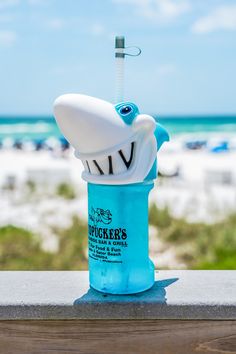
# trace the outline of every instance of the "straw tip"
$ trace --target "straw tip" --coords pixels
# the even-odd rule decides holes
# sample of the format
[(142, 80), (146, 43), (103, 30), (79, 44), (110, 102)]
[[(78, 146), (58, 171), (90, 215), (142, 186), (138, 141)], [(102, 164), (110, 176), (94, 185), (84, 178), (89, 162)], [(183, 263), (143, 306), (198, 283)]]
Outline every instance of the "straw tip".
[(116, 36), (115, 39), (115, 48), (125, 48), (125, 37), (123, 36)]

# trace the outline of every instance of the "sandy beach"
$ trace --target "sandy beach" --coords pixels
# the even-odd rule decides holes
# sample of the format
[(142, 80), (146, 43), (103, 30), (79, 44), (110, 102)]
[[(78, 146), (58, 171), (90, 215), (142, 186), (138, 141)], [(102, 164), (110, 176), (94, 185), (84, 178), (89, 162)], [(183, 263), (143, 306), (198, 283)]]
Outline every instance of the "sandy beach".
[[(80, 178), (83, 170), (83, 164), (75, 158), (71, 149), (64, 154), (54, 151), (26, 151), (11, 149), (0, 150), (0, 164), (1, 168), (0, 181), (2, 192), (0, 203), (1, 212), (0, 217), (0, 225), (11, 223), (41, 231), (45, 224), (59, 224), (63, 227), (67, 225), (72, 215), (77, 215), (86, 219), (87, 211), (86, 183)], [(236, 151), (228, 151), (215, 154), (205, 150), (198, 150), (174, 149), (176, 142), (166, 144), (158, 158), (159, 171), (164, 175), (171, 176), (177, 171), (176, 177), (159, 177), (150, 195), (150, 202), (162, 208), (167, 206), (175, 217), (184, 217), (191, 221), (199, 221), (211, 222), (236, 209)], [(55, 192), (57, 185), (63, 183), (72, 185), (77, 194), (77, 198), (70, 200), (65, 200), (57, 196)], [(36, 186), (37, 193), (32, 193), (27, 186), (29, 182)], [(35, 206), (35, 197), (38, 201)], [(44, 216), (44, 222), (41, 221)]]

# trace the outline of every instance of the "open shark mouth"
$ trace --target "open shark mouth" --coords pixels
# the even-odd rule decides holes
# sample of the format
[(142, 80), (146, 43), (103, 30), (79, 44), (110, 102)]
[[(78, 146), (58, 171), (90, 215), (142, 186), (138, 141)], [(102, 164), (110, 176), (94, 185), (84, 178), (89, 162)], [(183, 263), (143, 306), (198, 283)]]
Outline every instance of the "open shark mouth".
[(82, 159), (83, 164), (86, 172), (91, 175), (118, 175), (123, 173), (130, 169), (133, 164), (135, 153), (136, 147), (136, 143), (133, 141), (123, 147), (119, 150), (109, 155), (105, 158), (99, 159), (98, 158), (94, 159), (90, 158), (91, 159)]

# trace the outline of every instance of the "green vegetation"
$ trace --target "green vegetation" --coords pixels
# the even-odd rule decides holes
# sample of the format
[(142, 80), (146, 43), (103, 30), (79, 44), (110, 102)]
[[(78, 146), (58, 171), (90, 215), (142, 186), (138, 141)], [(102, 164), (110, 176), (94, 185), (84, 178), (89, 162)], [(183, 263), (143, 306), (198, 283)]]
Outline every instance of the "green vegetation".
[(153, 204), (150, 209), (149, 220), (150, 224), (158, 228), (159, 231), (158, 236), (168, 245), (175, 245), (176, 253), (181, 262), (185, 263), (189, 269), (236, 269), (236, 214), (230, 215), (222, 221), (214, 224), (196, 223), (190, 223), (183, 219), (177, 219), (171, 216), (168, 209), (159, 209)]
[(87, 269), (87, 226), (86, 222), (74, 217), (72, 221), (71, 227), (65, 230), (54, 230), (58, 236), (59, 240), (59, 247), (58, 252), (54, 255), (53, 268), (55, 269), (72, 270), (76, 270)]
[(51, 265), (51, 254), (41, 250), (40, 245), (39, 239), (35, 235), (29, 231), (21, 228), (9, 225), (4, 227), (0, 228), (0, 270), (35, 270), (42, 269), (42, 264), (45, 269)]
[(30, 193), (34, 193), (36, 190), (36, 183), (34, 181), (30, 180), (29, 179), (26, 183), (26, 187), (27, 187)]
[(73, 189), (72, 185), (66, 183), (62, 183), (57, 186), (56, 195), (57, 193), (57, 195), (66, 199), (73, 199), (77, 196), (76, 195), (74, 188)]
[(54, 253), (47, 252), (41, 249), (40, 244), (40, 240), (38, 236), (27, 230), (17, 227), (11, 225), (0, 228), (0, 269), (3, 270), (79, 270), (87, 268), (87, 258), (86, 254), (87, 240), (87, 227), (86, 223), (81, 221), (77, 218), (73, 218), (72, 224), (70, 228), (62, 231), (58, 230), (58, 241), (59, 239), (58, 251)]
[[(189, 269), (236, 269), (236, 214), (228, 216), (225, 220), (210, 225), (202, 223), (190, 223), (183, 219), (177, 219), (171, 216), (168, 209), (159, 209), (153, 204), (150, 209), (150, 224), (158, 229), (158, 236), (163, 242), (167, 248), (174, 245), (177, 257), (181, 263), (186, 264)], [(65, 230), (57, 229), (51, 230), (58, 236), (58, 250), (54, 253), (44, 251), (41, 247), (40, 237), (27, 230), (10, 225), (0, 228), (0, 270), (81, 270), (87, 268), (87, 226), (86, 222), (74, 216), (71, 226)]]

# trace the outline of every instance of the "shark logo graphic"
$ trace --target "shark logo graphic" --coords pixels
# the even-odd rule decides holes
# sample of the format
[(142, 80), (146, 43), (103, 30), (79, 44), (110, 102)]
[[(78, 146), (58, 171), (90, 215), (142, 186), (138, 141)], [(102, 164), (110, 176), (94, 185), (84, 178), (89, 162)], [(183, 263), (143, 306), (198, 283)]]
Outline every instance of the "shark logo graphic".
[(58, 124), (63, 134), (75, 149), (75, 156), (81, 159), (84, 166), (84, 170), (82, 174), (83, 179), (91, 183), (108, 184), (127, 184), (141, 182), (155, 178), (157, 170), (156, 155), (163, 142), (169, 140), (168, 134), (165, 129), (150, 116), (145, 114), (140, 114), (137, 106), (131, 102), (124, 102), (114, 105), (108, 102), (94, 97), (77, 94), (66, 94), (57, 98), (54, 104), (54, 113)]
[(112, 215), (109, 209), (105, 210), (104, 210), (100, 208), (95, 208), (97, 209), (92, 208), (91, 212), (89, 215), (89, 220), (90, 220), (94, 223), (95, 227), (98, 223), (109, 224), (112, 222)]

